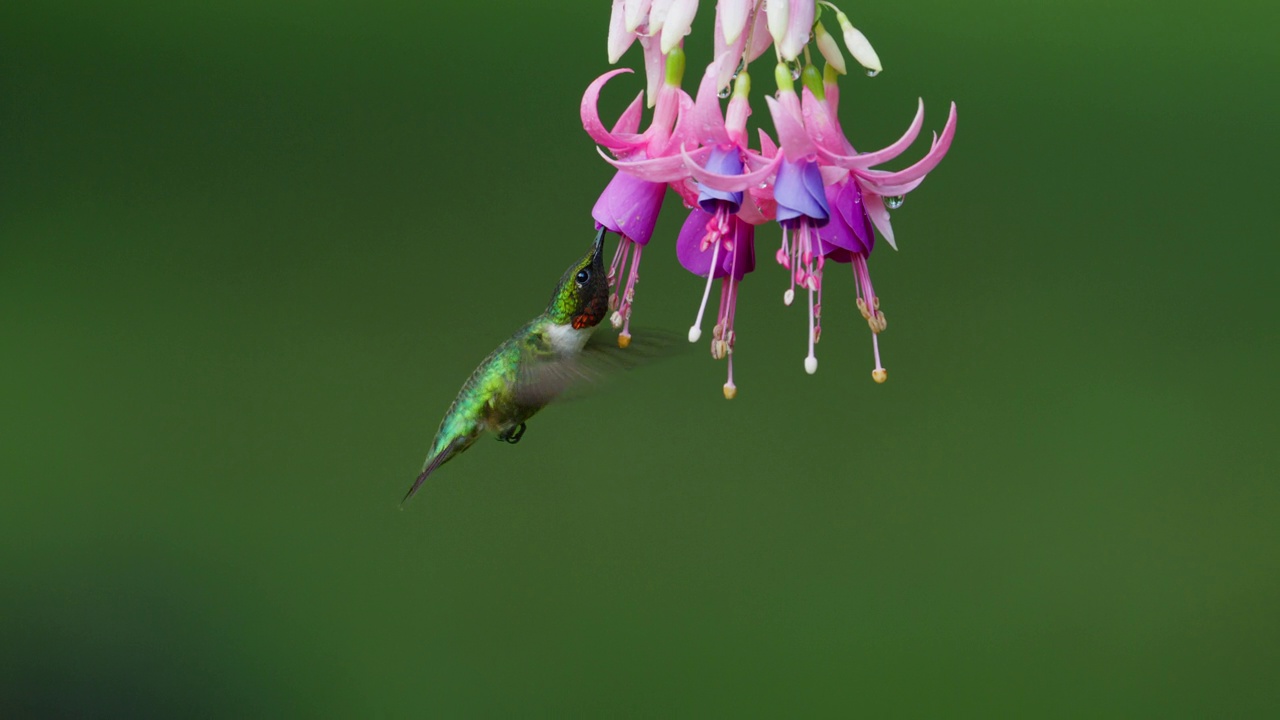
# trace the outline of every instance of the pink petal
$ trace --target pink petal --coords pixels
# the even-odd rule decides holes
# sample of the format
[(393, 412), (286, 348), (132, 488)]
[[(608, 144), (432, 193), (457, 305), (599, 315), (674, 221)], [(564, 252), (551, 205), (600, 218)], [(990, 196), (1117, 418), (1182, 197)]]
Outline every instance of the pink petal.
[(768, 28), (767, 15), (763, 0), (757, 0), (758, 8), (756, 14), (756, 19), (747, 44), (744, 59), (748, 64), (758, 58), (772, 46), (772, 37)]
[(780, 102), (772, 97), (766, 97), (766, 102), (769, 107), (778, 134), (782, 149), (788, 160), (795, 161), (803, 159), (816, 153), (817, 149), (804, 127), (799, 117), (786, 109), (784, 105), (785, 100)]
[(940, 138), (933, 145), (928, 153), (918, 162), (900, 171), (888, 173), (877, 171), (864, 170), (859, 173), (870, 180), (882, 186), (902, 185), (923, 177), (939, 163), (948, 151), (955, 133), (956, 115), (956, 107), (952, 102), (947, 123)]
[(690, 130), (693, 140), (702, 145), (720, 145), (729, 143), (718, 95), (718, 78), (721, 67), (729, 62), (731, 55), (727, 52), (719, 55), (706, 69), (697, 93), (697, 98), (690, 119)]
[(640, 92), (624, 112), (620, 115), (611, 132), (614, 136), (633, 135), (637, 133), (643, 110), (643, 92)]
[[(619, 74), (633, 72), (628, 68), (621, 68), (603, 74), (590, 84), (584, 93), (580, 108), (580, 114), (584, 129), (595, 142), (613, 150), (625, 150), (633, 148), (636, 144), (634, 139), (617, 136), (606, 130), (598, 115), (597, 105), (601, 89), (608, 80)], [(623, 117), (627, 116), (632, 110), (628, 108)]]
[[(693, 99), (678, 87), (664, 85), (659, 96), (659, 103), (650, 126), (645, 134), (650, 137), (648, 150), (651, 157), (671, 156), (686, 145), (697, 145), (692, 132)], [(674, 119), (669, 119), (663, 108), (671, 108), (674, 114)]]
[(861, 184), (865, 186), (874, 193), (887, 197), (906, 195), (918, 187), (925, 180), (925, 176), (906, 183), (887, 185), (879, 183), (860, 174)]
[(769, 135), (761, 128), (758, 131), (761, 143), (761, 154), (767, 158), (772, 158), (777, 154), (778, 148)]
[(843, 154), (849, 145), (838, 125), (829, 113), (827, 105), (823, 102), (817, 100), (809, 88), (805, 87), (803, 91), (802, 113), (805, 129), (817, 146), (819, 152), (828, 151), (833, 154)]
[[(710, 189), (726, 192), (739, 192), (744, 191), (759, 184), (775, 171), (781, 160), (781, 156), (775, 157), (758, 170), (738, 175), (724, 175), (711, 172), (694, 162), (693, 157), (683, 150), (681, 152), (686, 167), (694, 178)], [(707, 147), (701, 149), (710, 151)]]
[(828, 186), (836, 184), (845, 178), (850, 172), (840, 167), (825, 165), (821, 165), (820, 170), (824, 186)]
[(896, 157), (906, 150), (918, 135), (923, 123), (924, 111), (922, 100), (919, 100), (917, 113), (912, 123), (904, 134), (898, 140), (882, 149), (877, 151), (852, 155), (837, 155), (820, 147), (819, 154), (824, 161), (852, 170), (864, 170), (892, 159)]
[[(673, 183), (690, 175), (682, 155), (674, 155), (634, 161), (616, 160), (608, 156), (597, 147), (597, 150), (605, 160), (616, 168), (638, 178), (652, 182)], [(684, 155), (684, 157), (697, 157), (704, 162), (710, 154), (711, 148), (700, 148), (691, 154)]]
[(897, 250), (891, 225), (888, 211), (884, 204), (881, 196), (872, 192), (864, 192), (862, 196), (864, 207), (869, 216), (881, 235), (892, 248)]

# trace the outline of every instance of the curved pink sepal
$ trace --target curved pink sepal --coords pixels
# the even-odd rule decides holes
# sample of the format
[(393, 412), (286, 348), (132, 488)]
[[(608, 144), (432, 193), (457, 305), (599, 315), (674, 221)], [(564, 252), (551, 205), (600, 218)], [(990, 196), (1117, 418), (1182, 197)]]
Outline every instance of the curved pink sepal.
[(923, 124), (924, 114), (923, 100), (919, 98), (917, 112), (911, 124), (907, 130), (898, 140), (881, 150), (853, 155), (838, 155), (820, 147), (818, 151), (819, 156), (828, 163), (852, 170), (866, 170), (896, 157), (906, 150), (917, 137)]
[[(690, 154), (682, 149), (681, 153), (685, 166), (693, 177), (708, 188), (723, 192), (740, 192), (757, 185), (774, 172), (781, 161), (781, 156), (777, 156), (764, 162), (757, 170), (737, 175), (727, 175), (710, 172), (695, 162)], [(752, 158), (748, 157), (749, 163)]]
[(922, 178), (935, 167), (939, 164), (948, 151), (955, 134), (956, 116), (956, 106), (952, 102), (947, 123), (938, 141), (933, 144), (929, 152), (919, 161), (905, 169), (894, 172), (870, 171), (860, 171), (862, 176), (875, 183), (882, 186), (903, 185)]
[[(612, 150), (626, 150), (635, 147), (638, 138), (617, 135), (607, 130), (599, 117), (597, 105), (600, 93), (605, 83), (618, 74), (633, 72), (628, 68), (621, 68), (604, 73), (591, 83), (584, 93), (580, 108), (580, 114), (584, 129), (595, 142)], [(630, 106), (617, 123), (621, 126), (623, 118), (631, 119), (627, 116), (633, 111)], [(637, 111), (635, 119), (636, 129), (639, 122), (639, 114)]]
[(690, 174), (685, 165), (684, 157), (698, 157), (705, 161), (712, 149), (703, 147), (687, 155), (673, 155), (634, 161), (618, 160), (611, 158), (597, 147), (598, 153), (611, 165), (628, 174), (651, 182), (672, 183), (684, 178)]
[(789, 103), (780, 102), (771, 97), (765, 97), (770, 110), (783, 152), (789, 160), (795, 162), (816, 154), (817, 148), (805, 129), (801, 118), (786, 107)]

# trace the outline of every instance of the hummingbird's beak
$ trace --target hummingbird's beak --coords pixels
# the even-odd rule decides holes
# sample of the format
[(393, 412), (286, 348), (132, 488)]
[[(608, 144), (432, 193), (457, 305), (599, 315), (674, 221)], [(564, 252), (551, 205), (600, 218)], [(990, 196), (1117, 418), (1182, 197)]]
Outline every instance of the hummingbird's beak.
[(592, 263), (602, 262), (602, 257), (604, 242), (604, 237), (607, 231), (606, 228), (601, 227), (599, 230), (594, 241)]

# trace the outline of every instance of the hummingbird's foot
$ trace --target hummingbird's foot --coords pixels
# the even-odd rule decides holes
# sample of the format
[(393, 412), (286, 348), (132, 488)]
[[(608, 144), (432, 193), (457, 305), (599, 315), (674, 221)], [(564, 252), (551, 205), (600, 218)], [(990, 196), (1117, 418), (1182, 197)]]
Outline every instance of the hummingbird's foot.
[(499, 435), (499, 439), (511, 444), (515, 444), (519, 442), (526, 430), (526, 423), (523, 422), (516, 426)]

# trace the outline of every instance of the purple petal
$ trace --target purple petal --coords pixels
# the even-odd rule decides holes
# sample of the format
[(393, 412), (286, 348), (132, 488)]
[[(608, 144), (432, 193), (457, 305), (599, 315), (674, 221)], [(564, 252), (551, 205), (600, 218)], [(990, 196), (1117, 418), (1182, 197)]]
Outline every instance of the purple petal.
[[(704, 252), (701, 248), (702, 239), (707, 235), (706, 225), (714, 218), (712, 214), (696, 208), (690, 212), (677, 237), (676, 247), (678, 260), (685, 269), (694, 274), (705, 278), (711, 266), (713, 248), (708, 247)], [(721, 268), (717, 267), (716, 276), (721, 278), (725, 274)]]
[(817, 163), (784, 161), (779, 168), (774, 187), (774, 197), (778, 204), (776, 218), (779, 224), (802, 218), (807, 218), (812, 221), (814, 226), (820, 227), (826, 224), (830, 216), (830, 212)]
[(721, 278), (732, 274), (737, 280), (755, 269), (754, 238), (754, 227), (734, 216), (730, 217), (731, 228), (729, 233), (733, 247), (732, 251), (725, 249), (723, 238), (718, 253), (710, 245), (705, 251), (700, 248), (707, 233), (706, 225), (714, 218), (712, 214), (696, 208), (690, 212), (677, 238), (677, 257), (683, 268), (704, 279), (710, 269), (713, 255), (717, 257), (714, 277)]
[(831, 221), (819, 231), (819, 237), (831, 246), (842, 248), (854, 252), (861, 252), (869, 255), (874, 245), (874, 233), (869, 219), (862, 204), (862, 194), (856, 183), (849, 181), (839, 185), (827, 186), (826, 193), (829, 204), (834, 210)]
[(593, 208), (592, 216), (599, 225), (642, 245), (647, 244), (653, 232), (666, 188), (665, 184), (645, 181), (620, 170), (606, 187)]
[[(743, 164), (737, 147), (723, 148), (717, 147), (712, 149), (705, 167), (708, 172), (728, 177), (743, 175)], [(741, 208), (743, 195), (741, 191), (733, 191), (719, 190), (700, 184), (699, 205), (706, 211), (713, 212), (720, 203), (727, 203), (734, 214)]]

